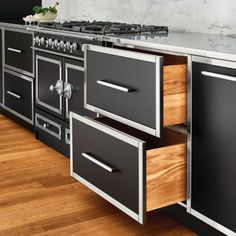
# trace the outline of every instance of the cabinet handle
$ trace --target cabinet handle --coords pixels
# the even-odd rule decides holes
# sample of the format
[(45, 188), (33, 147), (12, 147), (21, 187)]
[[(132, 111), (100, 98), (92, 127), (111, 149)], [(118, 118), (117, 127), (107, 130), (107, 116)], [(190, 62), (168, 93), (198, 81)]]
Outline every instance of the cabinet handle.
[(18, 99), (21, 99), (21, 96), (13, 92), (9, 91), (7, 91), (7, 95), (8, 94)]
[(205, 76), (217, 78), (227, 80), (236, 82), (236, 77), (225, 75), (211, 72), (205, 71), (201, 71), (201, 74)]
[(21, 54), (23, 52), (21, 50), (13, 48), (7, 48), (7, 50), (13, 52)]
[(117, 169), (113, 167), (111, 167), (103, 163), (102, 162), (97, 160), (97, 159), (86, 153), (82, 153), (82, 156), (87, 159), (101, 167), (107, 171), (111, 173), (117, 171)]
[(111, 83), (104, 80), (99, 80), (98, 79), (97, 84), (108, 87), (124, 92), (128, 93), (129, 92), (134, 91), (130, 89), (122, 86)]

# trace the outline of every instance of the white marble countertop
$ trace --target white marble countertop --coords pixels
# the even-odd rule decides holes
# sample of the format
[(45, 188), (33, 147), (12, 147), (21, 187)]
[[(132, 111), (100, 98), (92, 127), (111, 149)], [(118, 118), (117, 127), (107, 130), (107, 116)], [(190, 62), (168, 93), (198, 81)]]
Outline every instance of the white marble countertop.
[(174, 32), (170, 32), (167, 36), (151, 35), (119, 35), (118, 37), (108, 36), (103, 37), (104, 40), (118, 43), (126, 45), (135, 46), (139, 47), (140, 46), (154, 49), (186, 54), (195, 55), (214, 58), (227, 60), (236, 61), (236, 37), (230, 36), (224, 36), (211, 34), (199, 33), (190, 33), (186, 32), (180, 33)]

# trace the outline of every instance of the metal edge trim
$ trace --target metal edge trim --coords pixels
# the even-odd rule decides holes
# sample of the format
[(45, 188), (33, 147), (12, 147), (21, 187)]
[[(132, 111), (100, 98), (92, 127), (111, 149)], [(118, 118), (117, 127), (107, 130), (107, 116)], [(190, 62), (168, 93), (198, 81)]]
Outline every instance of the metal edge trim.
[(101, 46), (86, 44), (84, 46), (84, 51), (91, 51), (103, 53), (116, 56), (124, 57), (132, 59), (144, 61), (156, 63), (156, 56), (154, 55), (142, 53), (130, 51), (119, 49), (110, 48)]
[(207, 57), (197, 56), (192, 56), (192, 61), (206, 64), (218, 66), (223, 67), (234, 69), (236, 69), (236, 62), (224, 60), (216, 59)]
[(70, 175), (73, 176), (73, 114), (74, 113), (70, 112), (70, 125), (69, 123), (70, 127)]
[[(41, 129), (51, 135), (59, 139), (60, 141), (61, 139), (61, 134), (62, 134), (61, 130), (62, 126), (42, 116), (36, 113), (35, 116), (35, 123), (36, 127), (40, 128)], [(58, 128), (59, 134), (57, 134), (50, 130), (45, 128), (39, 124), (37, 118), (38, 120), (38, 118), (48, 123), (57, 128)]]
[(234, 232), (229, 229), (218, 223), (213, 220), (212, 220), (206, 216), (205, 216), (197, 211), (193, 209), (191, 209), (191, 215), (192, 215), (206, 223), (219, 231), (227, 235), (236, 236), (236, 232)]
[(139, 215), (138, 215), (119, 202), (113, 198), (109, 196), (109, 195), (102, 191), (98, 188), (76, 174), (77, 173), (72, 172), (72, 175), (70, 175), (80, 182), (99, 195), (118, 208), (131, 217), (137, 221), (139, 221)]
[(136, 138), (123, 132), (113, 128), (98, 121), (91, 118), (82, 116), (74, 113), (72, 111), (72, 118), (73, 118), (86, 124), (107, 134), (116, 138), (133, 146), (138, 147), (139, 147), (139, 143), (145, 143), (144, 141)]

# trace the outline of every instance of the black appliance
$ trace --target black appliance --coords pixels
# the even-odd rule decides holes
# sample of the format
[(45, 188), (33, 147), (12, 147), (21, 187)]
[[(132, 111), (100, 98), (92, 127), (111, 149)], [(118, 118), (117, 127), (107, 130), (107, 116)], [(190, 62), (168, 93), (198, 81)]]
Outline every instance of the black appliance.
[(34, 32), (34, 41), (36, 76), (36, 113), (35, 117), (36, 137), (45, 142), (65, 155), (69, 157), (69, 145), (70, 141), (69, 126), (69, 113), (72, 111), (83, 116), (93, 117), (97, 114), (84, 109), (84, 61), (83, 44), (91, 44), (102, 45), (102, 40), (101, 35), (109, 35), (129, 33), (134, 34), (148, 34), (152, 33), (167, 34), (169, 29), (165, 26), (148, 26), (133, 24), (129, 24), (113, 22), (107, 22), (95, 21), (91, 22), (85, 21), (73, 21), (69, 22), (40, 23), (38, 27), (30, 27)]
[(22, 1), (16, 0), (1, 0), (0, 7), (0, 21), (16, 23), (18, 23), (18, 21), (23, 23), (22, 17), (32, 14), (32, 10), (34, 6), (38, 5), (41, 6), (41, 0), (26, 0)]

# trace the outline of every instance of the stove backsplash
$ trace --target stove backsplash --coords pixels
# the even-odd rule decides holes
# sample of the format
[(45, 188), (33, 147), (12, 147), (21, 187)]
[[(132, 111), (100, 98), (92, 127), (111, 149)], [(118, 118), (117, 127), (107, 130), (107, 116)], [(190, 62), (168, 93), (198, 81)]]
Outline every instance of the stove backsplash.
[[(201, 32), (208, 33), (213, 33), (225, 35), (236, 35), (236, 23), (235, 19), (236, 15), (236, 7), (235, 0), (228, 0), (224, 1), (214, 0), (145, 0), (59, 0), (60, 3), (58, 19), (63, 20), (67, 19), (76, 20), (93, 20), (116, 21), (130, 23), (168, 25), (170, 30), (179, 31)], [(51, 5), (52, 0), (42, 0), (42, 5)]]

